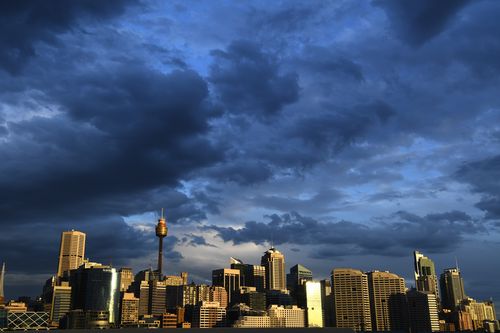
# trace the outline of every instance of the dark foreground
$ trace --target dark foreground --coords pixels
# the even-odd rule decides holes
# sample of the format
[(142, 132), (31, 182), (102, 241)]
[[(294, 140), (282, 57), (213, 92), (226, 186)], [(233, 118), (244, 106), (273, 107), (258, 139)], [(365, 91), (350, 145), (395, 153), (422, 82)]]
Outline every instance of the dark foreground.
[[(173, 329), (150, 329), (134, 328), (116, 329), (106, 330), (108, 331), (118, 333), (140, 333), (169, 332), (176, 331), (180, 333), (184, 332), (189, 333), (230, 333), (263, 333), (278, 333), (282, 332), (287, 333), (295, 333), (320, 331), (323, 333), (354, 333), (354, 330), (348, 329), (327, 327), (329, 328), (207, 328)], [(52, 330), (49, 332), (68, 333), (82, 333), (86, 331), (91, 331), (95, 332), (97, 330), (89, 330), (80, 329), (76, 330)]]

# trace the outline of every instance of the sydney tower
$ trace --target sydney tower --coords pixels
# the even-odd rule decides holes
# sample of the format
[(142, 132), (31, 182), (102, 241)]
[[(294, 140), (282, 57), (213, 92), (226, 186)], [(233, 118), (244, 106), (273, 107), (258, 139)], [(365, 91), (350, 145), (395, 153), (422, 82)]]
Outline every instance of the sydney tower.
[(163, 238), (167, 236), (168, 230), (167, 226), (166, 225), (166, 220), (164, 217), (163, 213), (163, 209), (162, 208), (162, 213), (157, 225), (155, 229), (156, 233), (156, 235), (159, 239), (158, 263), (158, 268), (157, 268), (159, 279), (161, 280), (163, 279), (162, 272), (163, 250)]

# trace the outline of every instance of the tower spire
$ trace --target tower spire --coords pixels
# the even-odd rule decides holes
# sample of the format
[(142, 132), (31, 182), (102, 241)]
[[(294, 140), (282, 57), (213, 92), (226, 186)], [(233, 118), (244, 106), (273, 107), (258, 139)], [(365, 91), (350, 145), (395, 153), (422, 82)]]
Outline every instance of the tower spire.
[(164, 217), (164, 210), (162, 207), (161, 212), (161, 216), (159, 220), (155, 229), (156, 235), (159, 239), (158, 261), (157, 272), (158, 270), (159, 279), (162, 280), (163, 278), (162, 274), (163, 252), (163, 238), (167, 236), (168, 230), (167, 226), (166, 225), (166, 220)]

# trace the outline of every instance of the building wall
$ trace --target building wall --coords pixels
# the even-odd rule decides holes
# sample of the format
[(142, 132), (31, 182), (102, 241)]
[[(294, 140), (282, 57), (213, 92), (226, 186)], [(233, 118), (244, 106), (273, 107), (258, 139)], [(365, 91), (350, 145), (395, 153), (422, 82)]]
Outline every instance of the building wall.
[(368, 283), (368, 276), (359, 270), (351, 269), (334, 269), (332, 272), (332, 288), (334, 315), (335, 326), (341, 328), (351, 328), (358, 331), (371, 331), (372, 329)]

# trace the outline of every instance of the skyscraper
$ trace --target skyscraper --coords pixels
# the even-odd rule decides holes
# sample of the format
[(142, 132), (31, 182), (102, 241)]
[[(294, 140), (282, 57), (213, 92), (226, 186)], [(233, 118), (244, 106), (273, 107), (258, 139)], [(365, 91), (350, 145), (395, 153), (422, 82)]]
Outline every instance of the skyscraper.
[(228, 298), (228, 304), (231, 304), (232, 296), (233, 292), (238, 291), (240, 287), (240, 270), (236, 269), (218, 269), (212, 271), (212, 282), (213, 286), (220, 286), (225, 288), (227, 292)]
[(138, 317), (139, 299), (135, 297), (133, 293), (124, 292), (122, 295), (120, 309), (120, 326), (136, 325), (138, 321)]
[(368, 272), (368, 283), (370, 295), (370, 304), (373, 330), (380, 331), (402, 330), (403, 328), (398, 325), (403, 323), (403, 313), (398, 303), (394, 302), (396, 295), (404, 295), (406, 287), (405, 286), (405, 282), (403, 278), (393, 273), (376, 271)]
[(324, 325), (321, 289), (321, 283), (313, 281), (305, 281), (305, 304), (307, 323), (307, 327), (323, 327)]
[(285, 269), (285, 260), (284, 255), (273, 247), (264, 253), (261, 259), (261, 265), (265, 267), (266, 273), (266, 290), (286, 290)]
[(343, 268), (333, 269), (331, 276), (334, 314), (333, 318), (335, 327), (344, 328), (351, 328), (357, 331), (371, 331), (372, 329), (370, 310), (369, 290), (368, 285), (368, 276), (361, 271), (354, 269)]
[(306, 307), (306, 301), (305, 297), (306, 293), (305, 286), (305, 282), (312, 281), (313, 275), (311, 271), (302, 265), (298, 264), (290, 268), (290, 273), (286, 275), (287, 281), (287, 289), (289, 290), (292, 297), (296, 302), (299, 307), (304, 308)]
[(61, 319), (65, 315), (71, 310), (71, 288), (68, 282), (62, 282), (61, 286), (54, 286), (53, 289), (52, 300), (51, 304), (50, 321), (52, 326), (58, 327)]
[(439, 298), (439, 293), (438, 282), (434, 264), (432, 260), (425, 256), (421, 253), (417, 251), (414, 252), (415, 282), (415, 286), (418, 291), (427, 292), (434, 294), (437, 301)]
[(437, 303), (434, 293), (428, 292), (422, 292), (415, 290), (407, 291), (407, 295), (410, 323), (410, 330), (415, 333), (428, 332), (434, 332), (439, 331), (439, 323)]
[(2, 268), (0, 272), (0, 304), (3, 304), (5, 299), (4, 292), (4, 287), (5, 269), (5, 263), (3, 263), (2, 266)]
[(265, 267), (259, 265), (245, 264), (240, 260), (231, 258), (231, 269), (236, 269), (240, 270), (241, 286), (255, 287), (257, 291), (265, 291)]
[(444, 270), (440, 277), (441, 297), (442, 297), (441, 302), (443, 307), (450, 310), (455, 310), (457, 306), (459, 306), (460, 302), (466, 298), (464, 290), (464, 285), (459, 268), (449, 268)]
[(167, 236), (168, 230), (167, 226), (166, 225), (166, 220), (163, 215), (163, 210), (162, 208), (162, 213), (155, 230), (156, 235), (159, 239), (158, 261), (157, 272), (158, 270), (159, 277), (161, 281), (162, 279), (162, 275), (163, 253), (163, 238)]
[(134, 276), (131, 268), (121, 268), (119, 271), (120, 292), (127, 292), (130, 285), (131, 285), (134, 280)]
[(101, 264), (93, 263), (86, 263), (76, 270), (72, 270), (70, 276), (70, 283), (72, 290), (72, 295), (71, 300), (73, 309), (79, 309), (85, 311), (104, 311), (109, 313), (109, 323), (116, 323), (119, 305), (119, 295), (118, 274), (115, 269)]
[(83, 264), (84, 260), (85, 250), (85, 246), (86, 234), (82, 232), (72, 230), (70, 231), (66, 231), (62, 233), (61, 238), (57, 275), (59, 278), (63, 276), (65, 272), (76, 269)]

